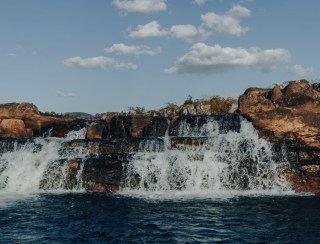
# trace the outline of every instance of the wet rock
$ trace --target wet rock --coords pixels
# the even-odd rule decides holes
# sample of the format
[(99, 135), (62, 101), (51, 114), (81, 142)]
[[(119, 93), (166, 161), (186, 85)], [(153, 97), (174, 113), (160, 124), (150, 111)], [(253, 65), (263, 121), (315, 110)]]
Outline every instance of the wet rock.
[(75, 148), (86, 148), (88, 149), (90, 154), (103, 155), (109, 154), (112, 153), (127, 153), (138, 152), (140, 147), (140, 143), (145, 140), (142, 138), (133, 138), (129, 139), (116, 139), (118, 140), (112, 139), (97, 140), (93, 139), (91, 140), (85, 139), (74, 140), (67, 142), (63, 143), (62, 147), (61, 154), (66, 153), (71, 150)]
[(199, 138), (191, 137), (173, 137), (172, 139), (171, 137), (170, 144), (171, 148), (182, 149), (186, 149), (186, 147), (193, 146), (199, 146), (203, 145), (208, 142), (209, 139), (206, 137), (197, 137)]
[[(229, 131), (240, 131), (240, 118), (239, 114), (235, 114), (229, 113), (231, 114), (219, 115), (192, 115), (180, 116), (172, 120), (172, 124), (170, 128), (170, 136), (208, 136), (216, 131), (216, 133), (226, 133)], [(207, 124), (213, 121), (217, 121), (216, 127), (206, 127)]]
[(289, 182), (292, 188), (295, 192), (303, 192), (320, 193), (320, 178), (317, 176), (313, 176), (306, 174), (308, 175), (301, 173), (289, 173), (282, 175), (282, 176), (285, 180)]
[(144, 127), (142, 135), (144, 137), (164, 137), (168, 128), (169, 124), (170, 126), (170, 121), (168, 118), (164, 117), (154, 117), (151, 122)]
[(76, 175), (78, 170), (80, 169), (80, 164), (79, 162), (75, 160), (71, 160), (68, 165), (69, 167), (68, 174), (71, 175)]
[(49, 136), (62, 138), (66, 137), (69, 132), (79, 130), (87, 126), (88, 122), (87, 120), (81, 119), (74, 120), (58, 119), (54, 118), (50, 119), (50, 117), (47, 119), (45, 123), (41, 123), (41, 128), (39, 133), (40, 135), (38, 136), (45, 136), (45, 135)]
[(219, 117), (219, 127), (220, 133), (227, 133), (230, 131), (232, 131), (239, 132), (241, 127), (241, 120), (239, 115), (234, 113), (230, 113)]
[(152, 119), (152, 117), (148, 115), (130, 115), (126, 116), (119, 116), (113, 117), (110, 121), (110, 138), (124, 138), (141, 137), (143, 133), (144, 128), (149, 124), (151, 123)]
[(114, 157), (100, 158), (90, 158), (86, 160), (83, 168), (82, 177), (83, 183), (86, 189), (94, 191), (102, 191), (100, 190), (115, 191), (119, 189), (121, 183), (122, 175), (122, 161), (117, 158), (113, 156)]
[(104, 122), (94, 122), (90, 124), (89, 125), (87, 128), (86, 139), (100, 139), (107, 138), (108, 136), (108, 131), (106, 126)]

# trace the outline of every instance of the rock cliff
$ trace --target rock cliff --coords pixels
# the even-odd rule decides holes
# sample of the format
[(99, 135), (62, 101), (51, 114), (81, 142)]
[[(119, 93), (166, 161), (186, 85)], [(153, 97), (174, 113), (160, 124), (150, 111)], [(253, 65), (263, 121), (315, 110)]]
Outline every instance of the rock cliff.
[(239, 97), (238, 105), (239, 113), (246, 117), (258, 130), (261, 137), (266, 139), (273, 143), (275, 148), (275, 152), (286, 149), (287, 153), (287, 159), (291, 164), (296, 166), (297, 174), (288, 174), (287, 176), (290, 180), (295, 182), (295, 188), (298, 190), (314, 189), (314, 191), (320, 192), (320, 172), (319, 168), (320, 162), (320, 84), (311, 84), (305, 80), (292, 81), (282, 88), (276, 84), (273, 89), (250, 88), (245, 91), (243, 95)]
[[(190, 145), (199, 146), (205, 143), (206, 131), (202, 132), (197, 131), (199, 138), (181, 136), (181, 129), (184, 125), (191, 129), (203, 125), (210, 120), (216, 120), (219, 125), (219, 133), (225, 133), (240, 130), (240, 115), (250, 121), (259, 132), (259, 136), (273, 143), (273, 157), (276, 162), (288, 162), (282, 176), (291, 182), (293, 189), (300, 192), (320, 192), (320, 84), (311, 84), (305, 80), (289, 82), (284, 88), (277, 85), (270, 89), (258, 88), (249, 88), (238, 99), (238, 113), (233, 113), (222, 115), (211, 115), (212, 111), (224, 111), (232, 106), (233, 100), (218, 106), (216, 102), (221, 100), (217, 99), (194, 104), (186, 104), (156, 111), (140, 114), (108, 113), (98, 116), (94, 119), (80, 119), (60, 118), (41, 115), (35, 105), (24, 103), (13, 103), (0, 105), (0, 153), (14, 150), (16, 144), (22, 145), (37, 137), (64, 137), (71, 131), (87, 128), (85, 139), (73, 140), (62, 145), (61, 153), (78, 148), (88, 148), (90, 156), (84, 159), (75, 158), (67, 162), (69, 169), (65, 188), (70, 189), (77, 183), (77, 172), (81, 169), (85, 186), (87, 190), (106, 190), (115, 191), (119, 189), (123, 172), (123, 164), (131, 159), (133, 154), (139, 151), (141, 143), (152, 146), (154, 150), (164, 150), (165, 142), (158, 138), (167, 135), (171, 136), (170, 148), (181, 148), (181, 145)], [(43, 181), (41, 185), (44, 190), (50, 188), (50, 183)]]

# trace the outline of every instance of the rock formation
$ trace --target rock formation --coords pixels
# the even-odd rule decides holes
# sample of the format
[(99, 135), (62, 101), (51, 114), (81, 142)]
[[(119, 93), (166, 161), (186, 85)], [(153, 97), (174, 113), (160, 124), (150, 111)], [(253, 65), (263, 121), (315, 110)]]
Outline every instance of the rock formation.
[(281, 89), (279, 85), (275, 85), (273, 89), (250, 88), (246, 90), (244, 94), (239, 97), (239, 113), (246, 117), (259, 131), (259, 135), (273, 143), (278, 151), (285, 147), (288, 153), (287, 158), (292, 164), (295, 163), (300, 174), (299, 181), (296, 174), (287, 176), (292, 180), (300, 183), (296, 185), (297, 190), (310, 189), (320, 192), (320, 171), (317, 166), (320, 165), (320, 95), (319, 84), (310, 84), (304, 79), (299, 81), (290, 81), (288, 85)]
[[(278, 84), (269, 89), (259, 88), (248, 88), (238, 101), (238, 113), (232, 113), (224, 115), (211, 115), (210, 111), (225, 111), (229, 109), (234, 100), (223, 103), (217, 97), (213, 100), (198, 102), (181, 106), (174, 105), (167, 108), (142, 114), (107, 113), (98, 116), (94, 119), (80, 119), (60, 118), (41, 115), (35, 105), (24, 103), (13, 103), (0, 105), (0, 154), (15, 149), (15, 142), (22, 145), (36, 137), (52, 136), (57, 137), (64, 137), (71, 131), (87, 127), (86, 138), (63, 143), (61, 153), (78, 148), (87, 148), (91, 156), (85, 159), (85, 167), (81, 168), (85, 187), (89, 190), (104, 190), (115, 191), (119, 189), (123, 167), (123, 163), (128, 162), (134, 153), (138, 152), (141, 144), (152, 141), (156, 150), (164, 150), (164, 141), (158, 138), (167, 135), (173, 136), (170, 142), (172, 148), (179, 148), (183, 145), (201, 146), (206, 140), (205, 136), (197, 138), (178, 137), (182, 122), (187, 123), (190, 128), (204, 124), (209, 120), (215, 120), (219, 122), (219, 132), (240, 131), (240, 118), (239, 114), (249, 120), (259, 132), (259, 136), (273, 143), (274, 159), (277, 162), (285, 161), (289, 163), (282, 176), (291, 182), (294, 190), (306, 192), (320, 192), (320, 84), (310, 84), (305, 80), (289, 82), (283, 89)], [(64, 187), (70, 190), (77, 181), (77, 174), (83, 161), (77, 158), (68, 161), (68, 177)], [(51, 188), (48, 182), (42, 182), (43, 189)]]

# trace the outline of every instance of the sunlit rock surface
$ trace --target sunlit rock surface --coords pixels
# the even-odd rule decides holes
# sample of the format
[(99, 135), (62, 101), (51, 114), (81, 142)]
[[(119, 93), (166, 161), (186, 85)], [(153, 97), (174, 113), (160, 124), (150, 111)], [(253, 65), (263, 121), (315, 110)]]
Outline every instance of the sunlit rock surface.
[(319, 83), (311, 84), (305, 80), (289, 82), (282, 90), (278, 84), (272, 89), (250, 88), (239, 98), (239, 112), (249, 120), (259, 131), (259, 136), (273, 142), (275, 146), (275, 154), (282, 150), (286, 150), (286, 159), (297, 169), (293, 175), (288, 176), (289, 180), (295, 182), (295, 188), (299, 191), (313, 191), (320, 192), (320, 176), (319, 172), (313, 173), (307, 168), (317, 168), (320, 163), (320, 94)]

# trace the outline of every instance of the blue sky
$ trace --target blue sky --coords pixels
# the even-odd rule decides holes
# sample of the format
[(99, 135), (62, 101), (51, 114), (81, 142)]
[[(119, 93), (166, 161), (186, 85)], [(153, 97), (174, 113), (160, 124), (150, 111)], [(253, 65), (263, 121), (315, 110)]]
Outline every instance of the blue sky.
[(118, 111), (126, 111), (128, 106), (144, 106), (147, 110), (163, 107), (168, 101), (180, 104), (190, 95), (196, 99), (214, 95), (237, 97), (249, 87), (271, 87), (274, 83), (305, 78), (309, 80), (319, 80), (320, 37), (319, 33), (320, 14), (320, 1), (316, 0), (236, 0), (53, 0), (1, 0), (0, 5), (0, 74), (1, 90), (0, 103), (15, 102), (30, 102), (36, 104), (41, 111), (69, 112), (76, 111), (95, 113)]

